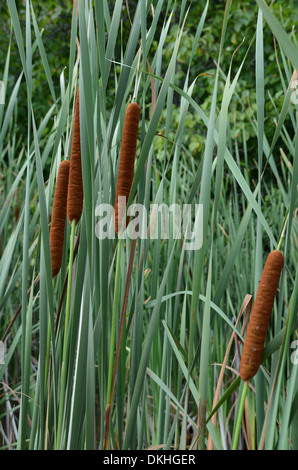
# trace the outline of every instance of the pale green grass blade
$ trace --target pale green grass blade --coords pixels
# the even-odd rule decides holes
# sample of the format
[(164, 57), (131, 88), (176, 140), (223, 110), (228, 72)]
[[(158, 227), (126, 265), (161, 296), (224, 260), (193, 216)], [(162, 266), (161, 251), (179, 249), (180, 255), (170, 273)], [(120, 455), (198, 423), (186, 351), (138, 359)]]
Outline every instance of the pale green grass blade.
[(16, 243), (21, 230), (21, 221), (20, 221), (10, 237), (1, 258), (0, 263), (0, 297), (3, 298), (4, 292), (6, 285), (8, 273), (10, 268), (10, 264), (12, 261)]
[(198, 407), (199, 405), (198, 391), (195, 384), (190, 376), (186, 365), (183, 357), (182, 357), (180, 352), (173, 337), (172, 337), (171, 333), (166, 324), (163, 320), (163, 324), (168, 337), (175, 355), (179, 363), (181, 370), (184, 375), (186, 380), (188, 380), (188, 385), (194, 399), (197, 405)]
[[(22, 393), (21, 398), (20, 419), (18, 439), (18, 449), (25, 448), (26, 433), (27, 423), (27, 417), (29, 409), (29, 399), (30, 377), (31, 362), (32, 334), (32, 320), (33, 298), (33, 281), (31, 287), (30, 296), (26, 313), (26, 318), (25, 327), (23, 330), (23, 332), (25, 328), (24, 346), (24, 360), (22, 374)], [(22, 321), (22, 326), (24, 323)]]
[(6, 136), (9, 125), (16, 103), (19, 89), (23, 75), (23, 73), (21, 73), (15, 85), (12, 93), (9, 100), (6, 111), (1, 128), (0, 139), (0, 150), (2, 153), (2, 149), (4, 144), (5, 135)]
[(286, 55), (291, 61), (296, 70), (298, 70), (298, 60), (297, 49), (290, 39), (283, 28), (277, 20), (270, 9), (263, 0), (255, 0), (261, 9), (266, 20), (272, 32), (276, 37), (278, 41), (282, 47)]
[[(280, 351), (279, 362), (276, 361), (276, 375), (278, 373), (278, 381), (274, 391), (273, 404), (269, 417), (268, 424), (270, 426), (276, 420), (278, 411), (279, 399), (281, 393), (282, 381), (286, 365), (287, 355), (290, 344), (290, 337), (293, 323), (297, 309), (296, 305), (297, 303), (297, 275), (294, 288), (293, 296), (289, 310), (285, 334), (286, 334), (284, 343), (282, 348)], [(287, 234), (285, 250), (285, 256), (287, 256), (290, 236), (295, 207), (297, 200), (298, 169), (298, 133), (296, 130), (295, 143), (295, 156), (293, 168), (293, 173), (291, 189), (290, 207), (289, 216), (290, 220)], [(272, 448), (273, 445), (274, 435), (273, 431), (269, 428), (266, 433), (266, 448)], [(286, 416), (290, 416), (289, 401), (287, 401)], [(283, 435), (282, 439), (284, 439), (285, 429), (283, 427)], [(281, 288), (281, 293), (284, 291)], [(280, 306), (282, 305), (280, 301)]]
[[(175, 405), (184, 413), (184, 411), (185, 411), (183, 406), (179, 401), (173, 394), (169, 388), (167, 386), (153, 371), (148, 368), (147, 369), (147, 375), (158, 384), (159, 387), (163, 389), (165, 393), (169, 396)], [(187, 419), (191, 422), (195, 429), (197, 429), (197, 424), (188, 414)]]
[(202, 334), (200, 358), (200, 367), (199, 372), (200, 376), (199, 385), (199, 424), (198, 443), (199, 449), (205, 449), (205, 437), (206, 419), (207, 407), (209, 376), (209, 347), (208, 347), (210, 339), (210, 315), (211, 305), (210, 306), (211, 295), (212, 262), (212, 246), (211, 248), (211, 252), (208, 272), (208, 276), (206, 298), (203, 315)]
[[(258, 15), (256, 38), (256, 49), (255, 53), (256, 61), (256, 84), (257, 124), (258, 158), (258, 194), (257, 199), (261, 211), (262, 201), (262, 192), (261, 181), (263, 162), (263, 145), (264, 123), (264, 63), (263, 40), (263, 17), (262, 12), (259, 8)], [(262, 225), (259, 218), (257, 219), (256, 234), (256, 243), (255, 266), (254, 272), (255, 274), (254, 291), (256, 294), (263, 269), (263, 242)], [(264, 398), (263, 394), (264, 386), (264, 378), (260, 373), (255, 376), (256, 396), (256, 411), (257, 431), (259, 436), (262, 428), (264, 416)]]
[(55, 92), (49, 64), (48, 61), (46, 53), (42, 40), (40, 32), (37, 23), (36, 18), (32, 4), (31, 5), (31, 12), (33, 25), (36, 38), (38, 46), (45, 72), (49, 87), (52, 97), (54, 103), (56, 103), (56, 96)]
[(0, 106), (0, 128), (2, 127), (4, 108), (4, 104), (6, 100), (8, 77), (10, 63), (11, 47), (11, 37), (10, 40), (9, 45), (8, 47), (3, 75), (1, 77), (2, 82), (4, 86), (4, 93), (2, 89), (3, 97), (3, 102)]

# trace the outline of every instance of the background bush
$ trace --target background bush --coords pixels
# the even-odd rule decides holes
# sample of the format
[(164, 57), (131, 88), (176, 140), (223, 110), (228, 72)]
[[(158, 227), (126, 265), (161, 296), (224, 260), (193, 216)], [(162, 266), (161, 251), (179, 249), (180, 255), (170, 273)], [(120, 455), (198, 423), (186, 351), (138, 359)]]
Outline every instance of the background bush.
[[(55, 88), (59, 91), (59, 77), (64, 68), (68, 75), (69, 46), (73, 0), (52, 0), (45, 2), (32, 0), (39, 27), (44, 29), (43, 38)], [(225, 2), (221, 0), (211, 0), (203, 32), (195, 58), (192, 63), (190, 81), (201, 74), (211, 74), (200, 76), (195, 87), (193, 96), (204, 110), (209, 109), (211, 101), (214, 82), (215, 64), (218, 54)], [(237, 92), (246, 108), (246, 113), (234, 99), (230, 107), (230, 118), (234, 124), (230, 135), (241, 142), (245, 138), (251, 165), (253, 165), (256, 147), (256, 137), (247, 117), (253, 118), (256, 111), (255, 82), (254, 70), (255, 66), (254, 48), (251, 48), (237, 86)], [(226, 75), (233, 54), (243, 41), (245, 41), (233, 58), (234, 69), (238, 70), (243, 58), (246, 47), (252, 39), (256, 29), (255, 20), (258, 8), (255, 3), (248, 0), (233, 0), (227, 33), (225, 53), (222, 58), (222, 70)], [(280, 76), (275, 53), (283, 69), (279, 48), (275, 51), (271, 30), (265, 24), (264, 32), (265, 87), (267, 92), (266, 99), (265, 133), (270, 142), (274, 132), (274, 119), (277, 115), (272, 102), (279, 109), (285, 92), (281, 88)], [(179, 87), (179, 79), (184, 80), (184, 64), (188, 62), (198, 21), (205, 5), (205, 0), (197, 0), (191, 4), (178, 58), (177, 71), (175, 79)], [(36, 51), (33, 74), (33, 83), (37, 121), (44, 116), (52, 103), (43, 67)], [(297, 16), (298, 0), (281, 0), (273, 6), (288, 34), (297, 27)], [(196, 153), (201, 153), (204, 142), (204, 128), (196, 126), (197, 119), (188, 115), (185, 125), (185, 131), (189, 145), (188, 149), (195, 158)], [(10, 17), (5, 2), (1, 2), (0, 7), (1, 24), (0, 33), (0, 80), (11, 33)], [(179, 9), (177, 9), (172, 21), (165, 45), (163, 69), (166, 69), (173, 49), (179, 21)], [(9, 84), (11, 88), (22, 70), (14, 35), (12, 35), (12, 45)], [(23, 134), (26, 128), (26, 91), (23, 83), (19, 94), (18, 105), (19, 122), (18, 120), (19, 133)], [(123, 2), (122, 39), (125, 45), (130, 29), (130, 20), (133, 16), (137, 2), (129, 0), (129, 12)], [(25, 21), (25, 9), (23, 1), (19, 0), (16, 3), (23, 29)], [(118, 56), (114, 59), (120, 61), (121, 53), (121, 38), (117, 37), (116, 49)], [(163, 151), (163, 139), (156, 139), (156, 150)], [(180, 99), (178, 95), (174, 94), (174, 104), (178, 110)], [(150, 53), (153, 54), (159, 43), (155, 39)], [(218, 87), (223, 91), (225, 82), (223, 78)], [(110, 10), (113, 10), (114, 2), (109, 1)], [(112, 96), (114, 88), (109, 88)], [(171, 133), (169, 137), (173, 137), (175, 133)], [(270, 93), (272, 101), (268, 98)]]

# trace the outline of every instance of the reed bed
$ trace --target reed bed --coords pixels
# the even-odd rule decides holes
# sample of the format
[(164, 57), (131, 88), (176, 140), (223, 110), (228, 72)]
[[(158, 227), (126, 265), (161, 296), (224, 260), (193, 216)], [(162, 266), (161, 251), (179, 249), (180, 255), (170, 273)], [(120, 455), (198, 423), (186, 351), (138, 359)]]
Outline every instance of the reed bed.
[[(258, 0), (253, 37), (241, 45), (227, 44), (226, 33), (233, 10), (228, 0), (222, 13), (221, 41), (214, 63), (198, 77), (192, 74), (192, 64), (206, 39), (212, 13), (208, 0), (202, 9), (189, 54), (183, 59), (183, 37), (187, 34), (189, 2), (158, 1), (136, 2), (136, 9), (123, 16), (124, 2), (74, 1), (69, 49), (69, 68), (60, 71), (58, 88), (49, 69), (48, 52), (30, 0), (25, 0), (26, 24), (21, 24), (15, 0), (6, 2), (22, 70), (12, 87), (8, 86), (5, 105), (0, 105), (1, 201), (0, 224), (0, 305), (1, 353), (5, 347), (4, 362), (0, 364), (0, 415), (1, 449), (58, 450), (144, 449), (217, 450), (239, 449), (298, 450), (297, 314), (298, 310), (297, 207), (298, 160), (297, 106), (293, 100), (293, 85), (298, 67), (297, 39), (294, 30), (288, 34), (279, 16), (262, 0)], [(127, 197), (126, 207), (139, 202), (150, 215), (150, 204), (191, 206), (191, 231), (195, 225), (195, 204), (203, 204), (203, 243), (199, 250), (189, 250), (187, 232), (177, 239), (170, 230), (168, 237), (151, 237), (147, 226), (147, 237), (112, 236), (117, 218), (112, 210), (119, 194)], [(264, 28), (271, 30), (282, 99), (276, 104), (267, 92)], [(32, 68), (37, 60), (43, 65), (51, 103), (43, 121), (37, 122)], [(248, 345), (256, 348), (250, 337), (255, 316), (266, 318), (254, 371), (242, 372)], [(256, 88), (248, 101), (239, 84), (242, 75), (253, 53)], [(27, 135), (18, 136), (18, 99), (21, 85), (27, 92)], [(212, 83), (211, 99), (202, 104), (198, 98), (198, 88)], [(61, 168), (65, 168), (64, 185), (68, 194), (57, 208)], [(278, 256), (275, 274), (263, 267), (268, 254)], [(59, 250), (52, 244), (57, 211), (59, 215)], [(204, 138), (204, 145), (190, 146), (189, 123), (193, 134)], [(167, 36), (174, 30), (175, 37), (170, 57), (165, 55)], [(269, 103), (277, 113), (275, 123), (266, 121), (266, 108)], [(242, 135), (236, 134), (237, 108), (243, 113)], [(98, 222), (112, 213), (104, 228), (106, 236), (98, 237)], [(252, 156), (246, 145), (246, 135), (254, 135), (256, 145)], [(9, 49), (2, 81), (9, 85)], [(231, 66), (226, 71), (221, 58), (228, 55)], [(129, 40), (121, 41), (123, 28), (129, 28)], [(241, 56), (241, 66), (234, 67), (234, 55)], [(266, 283), (268, 299), (260, 293)], [(174, 226), (174, 218), (169, 218), (169, 229)], [(274, 128), (273, 138), (266, 127)]]

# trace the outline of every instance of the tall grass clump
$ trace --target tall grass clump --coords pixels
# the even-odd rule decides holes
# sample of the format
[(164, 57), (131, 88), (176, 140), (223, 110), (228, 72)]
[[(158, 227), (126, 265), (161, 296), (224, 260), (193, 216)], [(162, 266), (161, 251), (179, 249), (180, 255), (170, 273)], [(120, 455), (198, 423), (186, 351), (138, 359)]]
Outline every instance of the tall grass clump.
[[(1, 341), (0, 383), (1, 449), (56, 450), (141, 450), (266, 449), (293, 450), (298, 448), (297, 389), (298, 267), (297, 251), (298, 117), (294, 91), (298, 67), (298, 48), (294, 29), (289, 31), (274, 7), (259, 0), (250, 38), (233, 45), (229, 39), (229, 22), (235, 13), (230, 0), (220, 9), (221, 37), (217, 53), (198, 76), (194, 70), (206, 45), (214, 14), (208, 1), (202, 6), (199, 21), (190, 27), (188, 21), (193, 2), (167, 0), (129, 2), (85, 1), (74, 2), (69, 43), (69, 66), (56, 76), (49, 66), (49, 52), (31, 0), (24, 1), (24, 23), (14, 0), (7, 1), (12, 33), (1, 78), (6, 88), (5, 103), (0, 105), (0, 202), (0, 317)], [(40, 122), (33, 70), (36, 64), (43, 69), (49, 108)], [(26, 134), (19, 135), (19, 90), (26, 94)], [(267, 68), (269, 48), (270, 65), (281, 88), (278, 101), (270, 94), (270, 77)], [(9, 71), (13, 46), (20, 60), (20, 73), (12, 80)], [(252, 74), (254, 91), (241, 89), (243, 72)], [(183, 208), (189, 208), (187, 224), (182, 221)], [(125, 205), (117, 207), (119, 195), (125, 197)], [(275, 115), (273, 123), (267, 115), (268, 106)], [(270, 32), (271, 44), (265, 43), (265, 31)], [(192, 243), (198, 234), (202, 235), (195, 249)], [(258, 330), (258, 342), (252, 334), (254, 324)]]

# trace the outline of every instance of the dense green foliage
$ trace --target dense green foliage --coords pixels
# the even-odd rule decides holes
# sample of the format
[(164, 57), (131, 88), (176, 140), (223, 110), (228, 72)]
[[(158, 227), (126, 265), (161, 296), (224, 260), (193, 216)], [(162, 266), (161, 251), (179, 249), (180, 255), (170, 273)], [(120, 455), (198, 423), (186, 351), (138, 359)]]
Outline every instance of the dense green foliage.
[[(53, 0), (46, 2), (32, 0), (32, 4), (34, 8), (39, 27), (43, 30), (43, 39), (56, 91), (59, 91), (60, 76), (63, 71), (68, 77), (70, 32), (73, 1)], [(202, 37), (191, 65), (190, 82), (199, 76), (192, 95), (205, 111), (210, 107), (220, 40), (225, 1), (211, 0), (203, 31)], [(255, 60), (254, 51), (252, 47), (246, 58), (245, 64), (237, 85), (237, 92), (241, 101), (234, 99), (229, 110), (230, 118), (234, 123), (231, 136), (241, 141), (246, 140), (251, 165), (255, 160), (256, 138), (249, 120), (255, 118), (256, 108), (255, 75)], [(233, 67), (236, 71), (243, 60), (247, 47), (254, 36), (256, 29), (257, 6), (249, 0), (234, 0), (232, 4), (226, 40), (226, 45), (221, 65), (222, 71), (226, 75), (233, 57)], [(274, 132), (274, 120), (278, 116), (275, 108), (280, 109), (283, 98), (284, 91), (281, 87), (280, 75), (276, 56), (281, 68), (283, 59), (277, 46), (276, 50), (271, 30), (265, 25), (264, 32), (264, 49), (266, 104), (265, 134), (270, 142)], [(174, 83), (179, 86), (184, 80), (184, 65), (188, 64), (197, 25), (205, 4), (205, 0), (199, 0), (191, 3), (177, 60), (177, 70)], [(2, 23), (0, 31), (0, 78), (5, 61), (6, 53), (10, 39), (12, 40), (9, 85), (9, 92), (15, 83), (22, 69), (14, 36), (11, 32), (9, 13), (5, 1), (0, 4), (0, 14)], [(44, 117), (52, 101), (43, 67), (37, 50), (34, 56), (33, 75), (33, 86), (34, 94), (37, 98), (35, 102), (35, 110), (38, 121)], [(188, 135), (188, 150), (194, 156), (203, 151), (204, 137), (204, 126), (197, 126), (197, 117), (189, 114), (185, 123), (185, 131)], [(273, 6), (289, 34), (297, 24), (297, 16), (298, 0), (281, 0)], [(121, 41), (125, 44), (129, 35), (131, 18), (135, 12), (136, 0), (128, 2), (129, 12), (123, 4), (121, 37), (117, 38), (114, 61), (121, 62)], [(161, 76), (168, 65), (173, 49), (179, 25), (179, 6), (173, 16), (164, 47), (164, 60), (161, 71)], [(22, 135), (26, 127), (27, 118), (26, 89), (23, 80), (18, 99), (19, 131)], [(25, 3), (19, 0), (16, 4), (19, 9), (21, 25), (24, 31), (25, 25)], [(178, 120), (179, 96), (174, 93), (174, 103)], [(158, 40), (154, 40), (150, 53), (152, 58), (158, 46)], [(156, 141), (156, 149), (163, 149), (163, 138)], [(223, 76), (218, 88), (223, 92), (225, 82)], [(113, 100), (107, 97), (107, 104), (112, 106)], [(111, 82), (110, 94), (113, 94), (114, 83)], [(111, 13), (115, 2), (109, 2)], [(169, 138), (174, 138), (174, 130), (170, 133)], [(163, 22), (159, 21), (159, 32)], [(151, 2), (156, 5), (157, 0)]]
[[(165, 449), (298, 449), (298, 367), (293, 358), (298, 325), (298, 224), (297, 211), (298, 155), (297, 105), (292, 99), (291, 79), (298, 68), (298, 48), (295, 28), (297, 0), (276, 2), (270, 9), (263, 0), (249, 1), (130, 0), (79, 0), (77, 13), (71, 2), (26, 0), (1, 2), (0, 80), (7, 84), (6, 102), (0, 106), (0, 334), (6, 350), (0, 362), (0, 449), (144, 449), (156, 446)], [(196, 236), (201, 234), (200, 247), (188, 249), (189, 233), (163, 235), (162, 229), (156, 237), (99, 237), (96, 226), (102, 219), (101, 204), (114, 208), (125, 112), (132, 99), (140, 105), (134, 173), (129, 202), (140, 202), (149, 214), (153, 202), (169, 208), (202, 205), (201, 219), (190, 218)], [(50, 232), (59, 163), (69, 157), (73, 139), (74, 101), (79, 86), (80, 142), (76, 156), (81, 156), (83, 191), (83, 212), (77, 224), (66, 220), (62, 263), (58, 276), (52, 277)], [(249, 384), (240, 381), (239, 364), (248, 320), (266, 256), (274, 248), (284, 252), (284, 264), (268, 330), (261, 366)], [(153, 218), (144, 229), (148, 236)]]

